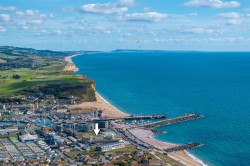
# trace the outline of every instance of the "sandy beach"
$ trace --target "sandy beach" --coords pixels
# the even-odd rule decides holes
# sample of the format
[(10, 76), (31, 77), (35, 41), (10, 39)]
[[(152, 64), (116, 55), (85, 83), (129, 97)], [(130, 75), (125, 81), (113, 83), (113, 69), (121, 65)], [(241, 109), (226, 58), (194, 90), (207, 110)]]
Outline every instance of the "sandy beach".
[(76, 54), (74, 55), (68, 56), (64, 58), (65, 61), (71, 64), (74, 64), (72, 60), (72, 58), (77, 56), (81, 54)]
[(68, 56), (63, 59), (67, 62), (68, 62), (65, 67), (64, 70), (65, 71), (70, 71), (73, 72), (71, 71), (75, 72), (79, 70), (75, 65), (72, 60), (73, 57), (80, 55), (81, 54), (76, 54), (74, 55)]
[(96, 92), (96, 102), (85, 102), (78, 105), (73, 105), (68, 108), (81, 108), (85, 109), (90, 108), (95, 108), (103, 111), (103, 116), (106, 117), (124, 117), (129, 116), (129, 115), (121, 111), (117, 108), (112, 105), (104, 99), (101, 95)]
[[(106, 117), (124, 117), (129, 116), (129, 115), (119, 110), (119, 109), (112, 105), (100, 95), (100, 94), (96, 92), (96, 99), (98, 99), (94, 102), (85, 102), (81, 104), (77, 105), (73, 105), (69, 107), (72, 108), (93, 108), (93, 107), (98, 109), (103, 110), (103, 116)], [(161, 151), (164, 149), (175, 146), (175, 144), (173, 144), (165, 142), (160, 141), (153, 138), (153, 132), (150, 130), (138, 128), (134, 128), (136, 129), (130, 129), (129, 131), (139, 139), (144, 142), (153, 146), (157, 149)], [(178, 152), (170, 153), (169, 156), (175, 160), (178, 161), (183, 164), (189, 166), (200, 166), (204, 165), (200, 160), (196, 159), (194, 158), (196, 157), (191, 157), (192, 155), (185, 151), (182, 151)], [(70, 62), (68, 63), (74, 64), (71, 58), (76, 56), (78, 55), (73, 55), (65, 58), (65, 61)]]

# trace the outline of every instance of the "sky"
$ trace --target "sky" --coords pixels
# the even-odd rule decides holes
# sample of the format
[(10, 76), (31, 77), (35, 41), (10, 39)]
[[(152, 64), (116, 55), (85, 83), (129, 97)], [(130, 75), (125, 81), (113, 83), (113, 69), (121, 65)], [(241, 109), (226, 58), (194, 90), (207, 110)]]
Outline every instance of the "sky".
[(55, 50), (85, 50), (108, 51), (118, 49), (169, 50), (206, 51), (250, 51), (250, 1), (248, 0), (176, 0), (72, 0), (1, 0), (0, 5), (0, 46), (13, 46)]

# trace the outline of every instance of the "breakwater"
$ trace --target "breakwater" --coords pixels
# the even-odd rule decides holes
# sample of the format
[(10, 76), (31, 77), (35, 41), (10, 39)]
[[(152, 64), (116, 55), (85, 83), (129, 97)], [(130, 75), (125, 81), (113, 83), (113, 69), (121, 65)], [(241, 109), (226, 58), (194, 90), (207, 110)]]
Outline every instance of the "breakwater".
[(139, 125), (142, 127), (148, 128), (152, 128), (160, 126), (168, 125), (181, 122), (186, 121), (197, 119), (203, 117), (202, 115), (196, 114), (185, 114), (185, 115), (178, 117), (164, 120), (150, 123), (144, 124)]

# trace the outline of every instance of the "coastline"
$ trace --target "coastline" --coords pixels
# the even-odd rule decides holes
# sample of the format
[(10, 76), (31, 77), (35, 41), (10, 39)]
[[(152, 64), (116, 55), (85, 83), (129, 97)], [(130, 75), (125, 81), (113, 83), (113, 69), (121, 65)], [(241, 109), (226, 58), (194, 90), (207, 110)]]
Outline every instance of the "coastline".
[[(96, 100), (95, 102), (85, 102), (77, 105), (73, 105), (68, 108), (95, 108), (103, 111), (103, 116), (106, 117), (116, 118), (119, 117), (126, 117), (130, 115), (124, 112), (123, 112), (113, 105), (108, 102), (104, 97), (99, 94), (101, 93), (95, 92)], [(72, 56), (65, 57), (65, 61), (74, 66), (75, 66), (75, 68), (71, 68), (71, 71), (75, 72), (79, 70), (78, 69), (75, 65), (72, 60), (72, 58), (84, 54), (76, 54), (74, 55), (70, 55)]]
[(119, 112), (119, 114), (124, 116), (128, 116), (130, 115), (126, 113), (121, 111), (121, 110), (116, 107), (108, 102), (105, 98), (100, 95), (101, 94), (97, 92), (95, 93), (98, 99), (99, 97), (101, 101), (102, 99), (102, 102), (104, 102), (111, 107), (113, 107), (113, 109), (117, 112)]
[(79, 71), (79, 67), (78, 69), (74, 63), (73, 64), (72, 58), (78, 56), (82, 54), (73, 54), (75, 55), (68, 56), (63, 59), (67, 62), (69, 63), (65, 66), (64, 71), (70, 71), (75, 72)]
[(64, 58), (65, 61), (71, 64), (74, 64), (72, 60), (72, 58), (78, 56), (82, 54), (73, 54), (75, 55), (71, 55)]
[[(105, 116), (110, 117), (122, 117), (129, 116), (129, 114), (127, 114), (124, 112), (123, 112), (111, 104), (103, 97), (97, 92), (95, 92), (95, 93), (97, 100), (96, 102), (86, 102), (76, 106), (79, 107), (95, 107), (103, 110)], [(177, 152), (169, 154), (168, 156), (177, 161), (185, 165), (190, 166), (207, 166), (207, 165), (203, 163), (204, 162), (187, 151), (179, 151), (181, 152)], [(175, 144), (155, 139), (153, 133), (151, 133), (147, 135), (146, 138), (149, 138), (150, 141), (157, 142), (161, 145), (166, 145), (164, 146), (170, 147), (177, 144)], [(72, 55), (65, 58), (65, 61), (70, 62), (68, 63), (73, 64), (75, 65), (71, 58), (75, 57), (80, 55), (82, 54), (74, 54), (76, 55)], [(74, 72), (78, 71), (78, 67), (76, 71), (74, 71)], [(143, 133), (143, 134), (145, 138), (145, 133)]]
[[(154, 138), (153, 133), (152, 131), (144, 128), (131, 128), (133, 129), (129, 129), (129, 133), (130, 133), (135, 137), (141, 141), (153, 147), (159, 151), (161, 153), (165, 152), (164, 151), (164, 149), (170, 148), (175, 146), (178, 144), (175, 144), (163, 141), (158, 140)], [(184, 151), (180, 151), (176, 152), (173, 152), (168, 154), (168, 156), (184, 165), (191, 166), (205, 166), (205, 164), (200, 160), (189, 153), (190, 152)]]
[(196, 157), (194, 155), (187, 151), (184, 151), (188, 156), (197, 162), (201, 164), (203, 165), (201, 166), (209, 166), (203, 162), (203, 161)]

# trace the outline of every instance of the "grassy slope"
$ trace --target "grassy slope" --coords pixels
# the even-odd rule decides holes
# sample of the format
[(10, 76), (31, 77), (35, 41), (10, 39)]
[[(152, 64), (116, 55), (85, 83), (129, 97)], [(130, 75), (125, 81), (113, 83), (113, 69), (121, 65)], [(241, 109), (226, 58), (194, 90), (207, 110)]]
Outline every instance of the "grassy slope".
[(12, 56), (1, 53), (0, 52), (0, 57), (4, 59), (6, 58), (9, 59), (15, 59), (19, 57), (17, 56)]
[[(21, 61), (30, 60), (37, 64), (50, 64), (47, 66), (38, 68), (34, 70), (27, 68), (22, 68), (0, 71), (0, 97), (7, 96), (25, 95), (33, 93), (38, 93), (41, 91), (46, 91), (43, 93), (54, 93), (61, 96), (67, 97), (70, 95), (74, 95), (80, 99), (84, 99), (85, 101), (94, 100), (92, 99), (88, 99), (87, 95), (89, 90), (91, 90), (90, 84), (93, 82), (87, 78), (83, 77), (80, 78), (72, 73), (67, 73), (63, 72), (65, 64), (62, 60), (54, 59), (49, 57), (31, 56), (23, 56)], [(0, 58), (7, 58), (12, 62), (16, 60), (16, 58), (20, 58), (20, 56), (9, 56), (4, 54), (0, 54)], [(12, 76), (14, 75), (19, 75), (22, 77), (19, 79), (13, 79)]]
[(157, 152), (156, 155), (157, 156), (163, 160), (165, 162), (163, 163), (170, 164), (172, 166), (184, 166), (184, 165), (173, 159), (166, 155), (160, 154), (162, 153)]

